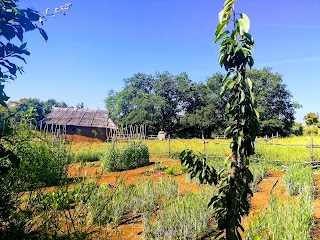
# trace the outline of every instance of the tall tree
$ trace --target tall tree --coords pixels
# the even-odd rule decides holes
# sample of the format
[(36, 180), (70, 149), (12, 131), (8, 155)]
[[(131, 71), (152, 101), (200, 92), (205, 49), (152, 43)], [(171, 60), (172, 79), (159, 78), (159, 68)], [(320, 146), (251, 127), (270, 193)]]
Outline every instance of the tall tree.
[[(222, 81), (223, 77), (221, 73), (218, 73), (207, 79), (206, 83), (193, 84), (191, 92), (193, 96), (186, 101), (190, 104), (186, 109), (186, 111), (181, 120), (188, 133), (192, 134), (199, 137), (203, 134), (207, 137), (211, 137), (212, 134), (223, 134), (224, 130), (226, 126), (226, 120), (224, 115), (226, 102), (225, 98), (221, 98), (219, 95)], [(184, 128), (184, 132), (186, 132)]]
[(319, 115), (315, 113), (311, 112), (310, 112), (305, 116), (304, 117), (305, 123), (308, 125), (314, 125), (318, 123), (319, 121)]
[(269, 135), (277, 132), (282, 135), (288, 135), (292, 126), (294, 122), (294, 118), (295, 108), (299, 106), (299, 105), (292, 101), (292, 95), (283, 82), (280, 74), (272, 72), (271, 68), (264, 68), (260, 70), (254, 69), (247, 72), (247, 76), (255, 83), (253, 87), (253, 91), (255, 96), (255, 100), (260, 117), (261, 128), (260, 131), (260, 135)]

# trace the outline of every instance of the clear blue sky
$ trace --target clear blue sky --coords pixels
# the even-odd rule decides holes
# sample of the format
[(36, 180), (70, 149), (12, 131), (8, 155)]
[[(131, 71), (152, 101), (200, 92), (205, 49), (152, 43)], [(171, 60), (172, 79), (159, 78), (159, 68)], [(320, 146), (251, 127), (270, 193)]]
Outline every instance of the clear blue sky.
[[(104, 109), (104, 100), (109, 90), (121, 91), (123, 84), (123, 80), (138, 72), (152, 74), (158, 71), (168, 71), (175, 75), (185, 71), (193, 81), (204, 81), (206, 77), (223, 70), (217, 65), (218, 47), (213, 45), (215, 27), (218, 21), (217, 16), (225, 0), (92, 0), (88, 1), (74, 0), (72, 7), (66, 16), (60, 15), (45, 22), (44, 27), (50, 39), (46, 43), (37, 32), (28, 33), (26, 39), (31, 56), (27, 58), (28, 65), (24, 65), (25, 73), (14, 82), (6, 85), (6, 93), (14, 100), (26, 97), (38, 98), (44, 100), (51, 98), (73, 105), (80, 102), (93, 109)], [(251, 19), (251, 33), (256, 41), (254, 56), (256, 69), (268, 66), (283, 75), (283, 80), (293, 95), (293, 99), (303, 105), (302, 109), (297, 110), (296, 119), (301, 122), (308, 111), (320, 112), (318, 97), (320, 93), (320, 79), (318, 70), (320, 69), (320, 0), (279, 0), (257, 1), (238, 0), (236, 4), (236, 12), (245, 12)], [(20, 0), (20, 5), (34, 8), (43, 12), (48, 6), (51, 10), (68, 2), (61, 0)]]

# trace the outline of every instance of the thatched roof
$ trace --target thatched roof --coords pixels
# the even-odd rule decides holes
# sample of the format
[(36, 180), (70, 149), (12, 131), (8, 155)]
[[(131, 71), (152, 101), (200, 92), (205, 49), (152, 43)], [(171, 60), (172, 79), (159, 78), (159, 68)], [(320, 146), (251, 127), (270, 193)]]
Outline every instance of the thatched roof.
[(53, 107), (52, 111), (46, 118), (42, 120), (39, 124), (44, 124), (59, 125), (63, 126), (64, 125), (68, 126), (69, 125), (75, 126), (92, 127), (107, 128), (116, 129), (117, 127), (114, 123), (109, 116), (109, 112), (105, 110), (90, 110), (86, 109), (66, 108), (61, 108)]

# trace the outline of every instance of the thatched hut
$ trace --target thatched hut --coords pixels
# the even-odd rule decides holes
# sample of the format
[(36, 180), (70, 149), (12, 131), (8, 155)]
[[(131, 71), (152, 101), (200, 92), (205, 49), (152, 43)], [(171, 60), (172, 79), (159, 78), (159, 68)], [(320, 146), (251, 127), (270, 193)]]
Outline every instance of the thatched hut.
[(54, 132), (64, 130), (66, 134), (76, 135), (80, 135), (93, 138), (97, 138), (105, 141), (110, 139), (113, 133), (117, 128), (116, 124), (112, 120), (109, 116), (109, 112), (106, 110), (90, 110), (86, 109), (66, 108), (61, 108), (53, 107), (52, 112), (44, 119), (39, 122), (39, 126), (43, 131)]

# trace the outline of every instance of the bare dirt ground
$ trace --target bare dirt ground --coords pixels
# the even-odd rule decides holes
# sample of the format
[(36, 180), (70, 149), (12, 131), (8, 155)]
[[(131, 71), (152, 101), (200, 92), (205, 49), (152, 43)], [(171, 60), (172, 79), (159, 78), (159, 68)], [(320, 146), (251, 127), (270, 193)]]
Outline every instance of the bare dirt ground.
[[(172, 178), (180, 183), (180, 194), (183, 194), (189, 191), (195, 192), (199, 192), (199, 185), (185, 182), (186, 176), (185, 174), (169, 176), (162, 170), (155, 170), (155, 164), (132, 170), (111, 173), (102, 171), (100, 162), (94, 162), (86, 164), (90, 166), (81, 167), (76, 163), (70, 165), (68, 172), (68, 177), (72, 178), (77, 177), (94, 178), (100, 183), (106, 183), (116, 185), (119, 177), (123, 179), (127, 183), (137, 183), (142, 178), (149, 178), (153, 180), (156, 180), (160, 178)], [(258, 192), (255, 193), (251, 201), (251, 210), (249, 215), (243, 219), (244, 226), (249, 223), (251, 218), (262, 211), (266, 209), (270, 201), (270, 194), (271, 190), (278, 196), (283, 196), (285, 192), (283, 181), (284, 171), (268, 171), (268, 175), (258, 184)], [(111, 239), (117, 239), (130, 240), (143, 239), (143, 228), (142, 217), (137, 217), (132, 220), (122, 224), (114, 230), (111, 236)], [(162, 166), (180, 166), (180, 162), (176, 160), (152, 158), (151, 162), (161, 162)], [(320, 175), (319, 177), (319, 185), (320, 183)], [(319, 210), (320, 208), (320, 200), (319, 202)], [(320, 213), (318, 218), (320, 218)]]

